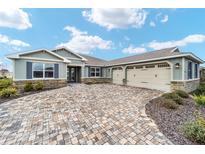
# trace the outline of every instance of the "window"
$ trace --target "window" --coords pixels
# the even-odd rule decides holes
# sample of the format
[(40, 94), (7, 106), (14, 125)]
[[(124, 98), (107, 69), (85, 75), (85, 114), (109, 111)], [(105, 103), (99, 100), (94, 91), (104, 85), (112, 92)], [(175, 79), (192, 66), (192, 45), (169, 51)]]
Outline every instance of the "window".
[(149, 68), (155, 68), (155, 65), (147, 65), (144, 67)]
[(98, 67), (91, 67), (90, 70), (90, 76), (93, 77), (99, 77), (100, 75), (100, 68)]
[(162, 64), (158, 64), (158, 68), (170, 67), (169, 64), (165, 63), (160, 63)]
[(54, 76), (54, 65), (52, 64), (44, 64), (45, 66), (45, 78), (53, 78)]
[(141, 65), (139, 66), (135, 66), (136, 69), (142, 69), (144, 67)]
[(192, 79), (192, 62), (188, 62), (188, 79)]
[(33, 63), (33, 78), (53, 78), (54, 76), (54, 64), (50, 64), (46, 63), (48, 64), (38, 63)]
[(195, 64), (195, 78), (198, 78), (198, 64)]
[(43, 78), (43, 64), (41, 63), (33, 63), (33, 77), (36, 78)]

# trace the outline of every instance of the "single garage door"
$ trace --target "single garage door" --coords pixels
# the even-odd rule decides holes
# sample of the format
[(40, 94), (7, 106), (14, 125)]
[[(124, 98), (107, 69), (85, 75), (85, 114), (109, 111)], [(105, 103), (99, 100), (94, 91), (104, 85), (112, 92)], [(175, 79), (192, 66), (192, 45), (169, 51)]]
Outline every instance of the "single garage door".
[(115, 84), (123, 85), (121, 84), (123, 84), (123, 80), (124, 76), (122, 68), (114, 68), (113, 71), (112, 77), (114, 85)]
[(170, 66), (166, 63), (161, 63), (163, 64), (157, 64), (141, 66), (129, 67), (127, 69), (127, 85), (131, 86), (142, 87), (152, 89), (156, 89), (164, 91), (170, 91), (171, 72)]

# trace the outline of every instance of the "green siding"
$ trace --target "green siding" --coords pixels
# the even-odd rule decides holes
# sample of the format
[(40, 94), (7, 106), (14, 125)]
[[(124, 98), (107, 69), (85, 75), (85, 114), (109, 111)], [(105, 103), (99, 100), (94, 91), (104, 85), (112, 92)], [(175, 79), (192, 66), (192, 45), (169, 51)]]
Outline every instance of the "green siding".
[(70, 60), (72, 65), (76, 65), (74, 64), (79, 65), (83, 65), (85, 63), (80, 60), (78, 60), (68, 59)]
[[(15, 69), (14, 73), (15, 71), (14, 77), (15, 75), (15, 80), (25, 80), (26, 78), (26, 63), (27, 61), (31, 62), (35, 62), (36, 61), (28, 60), (24, 60), (18, 59), (20, 60), (15, 60), (14, 63), (14, 71)], [(59, 78), (67, 79), (66, 78), (66, 72), (67, 64), (59, 62), (58, 65), (59, 63)], [(42, 61), (42, 63), (47, 63), (43, 61)], [(57, 62), (53, 62), (54, 64)]]
[(40, 52), (26, 54), (21, 56), (21, 57), (25, 57), (38, 58), (46, 59), (55, 60), (62, 60), (62, 59), (57, 57), (53, 55), (48, 53), (49, 52), (42, 51), (38, 51)]
[(63, 78), (66, 79), (67, 77), (67, 64), (63, 63), (59, 63), (59, 78)]
[(62, 50), (58, 50), (53, 52), (55, 52), (55, 53), (60, 55), (65, 58), (66, 57), (75, 58), (80, 59), (82, 59), (77, 56), (73, 54), (68, 51)]
[[(173, 80), (182, 80), (182, 58), (174, 58), (176, 59), (172, 59), (168, 60), (173, 64)], [(180, 67), (178, 68), (175, 67), (175, 64), (178, 63), (180, 64)]]
[(18, 59), (20, 60), (15, 60), (14, 63), (14, 69), (15, 75), (14, 73), (15, 79), (21, 80), (19, 79), (26, 79), (26, 64), (27, 60), (22, 60)]

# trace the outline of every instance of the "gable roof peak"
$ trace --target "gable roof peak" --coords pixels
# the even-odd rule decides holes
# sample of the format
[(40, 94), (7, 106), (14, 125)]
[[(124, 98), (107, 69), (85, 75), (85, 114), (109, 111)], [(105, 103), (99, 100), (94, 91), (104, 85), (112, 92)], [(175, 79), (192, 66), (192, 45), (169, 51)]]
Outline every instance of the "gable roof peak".
[(83, 61), (87, 61), (87, 59), (86, 59), (79, 54), (73, 51), (67, 47), (65, 46), (60, 46), (62, 47), (58, 47), (52, 50), (52, 52), (58, 51), (59, 50), (63, 50), (71, 53), (82, 59)]

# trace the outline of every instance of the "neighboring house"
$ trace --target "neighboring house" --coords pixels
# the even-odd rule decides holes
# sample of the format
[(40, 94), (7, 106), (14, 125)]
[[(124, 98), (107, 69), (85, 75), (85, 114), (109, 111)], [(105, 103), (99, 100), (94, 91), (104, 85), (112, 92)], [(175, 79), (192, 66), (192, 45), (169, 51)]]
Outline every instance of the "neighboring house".
[(0, 77), (2, 78), (7, 77), (8, 78), (12, 78), (12, 73), (8, 71), (10, 70), (5, 69), (1, 69), (0, 72)]
[(22, 85), (24, 82), (29, 81), (35, 82), (40, 80), (44, 82), (47, 88), (52, 88), (64, 86), (69, 82), (111, 82), (115, 84), (141, 87), (166, 91), (171, 91), (176, 89), (180, 89), (189, 92), (195, 90), (198, 86), (200, 81), (199, 76), (199, 66), (203, 61), (192, 53), (180, 52), (177, 47), (163, 49), (142, 54), (127, 57), (109, 61), (104, 60), (90, 56), (76, 53), (64, 47), (51, 50), (43, 49), (21, 53), (13, 54), (6, 57), (13, 61), (13, 79), (17, 85)]
[(205, 67), (200, 67), (200, 80), (203, 82), (205, 82)]

